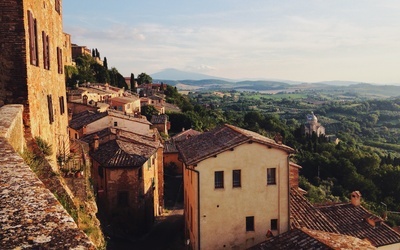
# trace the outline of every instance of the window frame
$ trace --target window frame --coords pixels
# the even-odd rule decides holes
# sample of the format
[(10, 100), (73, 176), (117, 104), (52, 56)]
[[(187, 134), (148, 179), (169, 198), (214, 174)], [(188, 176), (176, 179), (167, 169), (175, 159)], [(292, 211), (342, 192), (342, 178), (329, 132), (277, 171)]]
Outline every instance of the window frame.
[(30, 64), (35, 66), (39, 66), (38, 54), (37, 25), (37, 20), (33, 17), (33, 13), (32, 12), (28, 10), (28, 24), (29, 44), (29, 50), (30, 60)]
[(118, 191), (117, 196), (117, 203), (118, 207), (129, 207), (129, 192), (127, 191)]
[(60, 108), (60, 113), (62, 116), (65, 112), (65, 107), (64, 96), (60, 96), (59, 98)]
[(267, 185), (275, 185), (277, 184), (276, 175), (276, 168), (267, 168)]
[(254, 216), (246, 216), (246, 232), (256, 231), (255, 230)]
[(50, 52), (49, 37), (44, 30), (43, 32), (42, 30), (42, 34), (43, 52), (43, 65), (44, 69), (50, 70)]
[(57, 56), (58, 72), (59, 74), (63, 74), (63, 62), (62, 49), (59, 47), (57, 47)]
[(49, 122), (51, 125), (54, 121), (54, 115), (53, 106), (52, 99), (52, 95), (47, 95), (48, 108), (49, 118)]
[(214, 174), (214, 188), (217, 189), (223, 189), (224, 187), (224, 171), (215, 171)]
[(239, 169), (235, 169), (237, 170), (232, 170), (232, 186), (233, 188), (237, 188), (241, 187), (241, 170)]
[(278, 230), (278, 219), (271, 219), (270, 224), (270, 229), (273, 230)]

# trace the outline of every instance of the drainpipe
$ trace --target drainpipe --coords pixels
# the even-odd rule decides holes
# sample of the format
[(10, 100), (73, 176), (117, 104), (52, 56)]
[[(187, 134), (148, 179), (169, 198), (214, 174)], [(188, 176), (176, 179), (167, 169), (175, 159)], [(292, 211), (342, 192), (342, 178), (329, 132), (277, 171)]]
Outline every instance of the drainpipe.
[(290, 229), (290, 188), (291, 190), (290, 183), (290, 154), (288, 154), (287, 159), (287, 168), (288, 172), (287, 176), (288, 182), (287, 187), (288, 185), (288, 232)]
[[(189, 168), (187, 168), (187, 169), (196, 173), (197, 177), (197, 207), (198, 211), (197, 215), (198, 225), (198, 250), (202, 249), (199, 247), (201, 246), (200, 241), (200, 172), (196, 170)], [(194, 169), (194, 166), (193, 167)]]

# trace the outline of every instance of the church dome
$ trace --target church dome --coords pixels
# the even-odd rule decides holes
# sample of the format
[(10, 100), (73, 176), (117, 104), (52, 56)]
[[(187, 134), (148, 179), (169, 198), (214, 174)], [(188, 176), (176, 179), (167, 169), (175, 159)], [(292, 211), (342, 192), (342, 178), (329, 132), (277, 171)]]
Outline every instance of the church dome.
[(315, 116), (313, 112), (310, 113), (312, 114), (308, 114), (307, 117), (307, 121), (310, 123), (317, 123), (318, 121), (317, 117)]

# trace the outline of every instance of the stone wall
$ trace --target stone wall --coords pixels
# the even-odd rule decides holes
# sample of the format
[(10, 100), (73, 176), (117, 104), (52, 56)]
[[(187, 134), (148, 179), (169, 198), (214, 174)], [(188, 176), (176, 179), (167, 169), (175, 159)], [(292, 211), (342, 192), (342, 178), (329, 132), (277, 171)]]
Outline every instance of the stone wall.
[(0, 108), (0, 137), (4, 137), (11, 145), (17, 152), (23, 152), (25, 145), (23, 126), (22, 120), (23, 106), (21, 105), (8, 105), (3, 108)]
[[(63, 67), (59, 67), (59, 49), (64, 50), (65, 38), (62, 28), (62, 12), (56, 10), (55, 1), (51, 0), (38, 1), (34, 0), (6, 0), (0, 2), (0, 89), (0, 107), (4, 104), (24, 104), (23, 118), (25, 127), (25, 138), (29, 139), (38, 136), (53, 146), (52, 164), (55, 165), (56, 159), (56, 154), (60, 152), (61, 146), (68, 138), (67, 130), (68, 122), (68, 113), (66, 103), (66, 92), (64, 71)], [(37, 66), (31, 63), (30, 35), (28, 21), (28, 13), (32, 14), (36, 24)], [(45, 47), (48, 48), (49, 67), (45, 66), (46, 58)], [(45, 46), (47, 40), (48, 46)]]
[(0, 242), (0, 249), (73, 249), (95, 249), (94, 245), (78, 227), (72, 218), (49, 190), (44, 185), (26, 164), (23, 160), (17, 153), (11, 144), (15, 144), (18, 147), (21, 143), (16, 143), (17, 139), (23, 140), (23, 134), (18, 132), (22, 126), (22, 107), (17, 105), (7, 105), (0, 108), (1, 123), (0, 128), (0, 228), (1, 235)]

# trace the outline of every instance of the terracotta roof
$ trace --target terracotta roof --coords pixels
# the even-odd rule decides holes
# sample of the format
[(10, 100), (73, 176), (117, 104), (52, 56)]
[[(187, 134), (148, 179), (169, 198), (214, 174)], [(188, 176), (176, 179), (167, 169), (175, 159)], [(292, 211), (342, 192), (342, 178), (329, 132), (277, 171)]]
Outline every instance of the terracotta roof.
[(110, 99), (112, 103), (113, 102), (116, 102), (125, 104), (134, 102), (138, 100), (139, 100), (139, 98), (133, 95), (132, 96), (126, 97), (115, 97)]
[(151, 122), (153, 124), (165, 124), (167, 122), (168, 118), (168, 116), (164, 114), (160, 115), (152, 115), (150, 123)]
[(163, 100), (163, 98), (155, 95), (151, 95), (153, 96), (149, 96), (148, 98), (154, 100)]
[(100, 145), (98, 149), (90, 152), (91, 157), (104, 167), (114, 168), (117, 167), (139, 167), (143, 165), (155, 152), (156, 148), (141, 144), (130, 141), (115, 139)]
[(195, 164), (205, 159), (232, 148), (247, 142), (256, 142), (284, 150), (288, 153), (295, 153), (294, 149), (291, 148), (282, 144), (278, 144), (273, 140), (253, 132), (230, 125), (226, 124), (209, 131), (181, 142), (177, 146), (182, 159), (187, 165)]
[(87, 125), (104, 117), (108, 115), (108, 113), (106, 112), (98, 112), (88, 111), (89, 110), (73, 115), (72, 119), (69, 123), (69, 127), (74, 128), (72, 129), (78, 130)]
[(175, 142), (179, 142), (187, 139), (193, 136), (195, 136), (201, 134), (201, 132), (191, 129), (187, 129), (189, 130), (185, 130), (173, 136), (172, 139)]
[[(374, 215), (361, 206), (355, 206), (352, 204), (346, 203), (348, 204), (338, 204), (316, 207), (316, 208), (325, 215), (338, 230), (342, 234), (350, 235), (362, 239), (368, 239), (374, 246), (378, 247), (391, 244), (400, 243), (400, 234), (395, 231), (386, 224), (384, 223), (382, 219)], [(368, 223), (368, 219), (374, 220), (377, 224), (373, 226)]]
[(167, 141), (165, 141), (164, 146), (164, 153), (177, 153), (179, 152), (177, 148), (175, 143), (171, 140)]
[[(294, 228), (300, 228), (304, 227), (310, 229), (336, 233), (347, 235), (363, 239), (368, 239), (374, 246), (378, 247), (391, 244), (400, 243), (400, 235), (383, 222), (381, 218), (377, 217), (361, 206), (355, 206), (351, 203), (339, 204), (332, 204), (321, 206), (314, 206), (303, 196), (297, 190), (292, 188), (290, 194), (291, 227)], [(376, 225), (372, 226), (368, 223), (368, 219), (374, 221)]]
[(312, 230), (305, 228), (300, 229), (294, 229), (279, 235), (271, 238), (266, 241), (255, 246), (249, 249), (253, 250), (258, 250), (277, 249), (281, 250), (316, 249), (320, 250), (331, 249), (376, 249), (371, 243), (366, 240), (363, 240), (350, 236), (314, 230)]
[(324, 214), (317, 209), (295, 188), (291, 188), (290, 196), (290, 200), (291, 228), (300, 228), (305, 227), (310, 229), (331, 232), (339, 233), (336, 227), (326, 218)]

